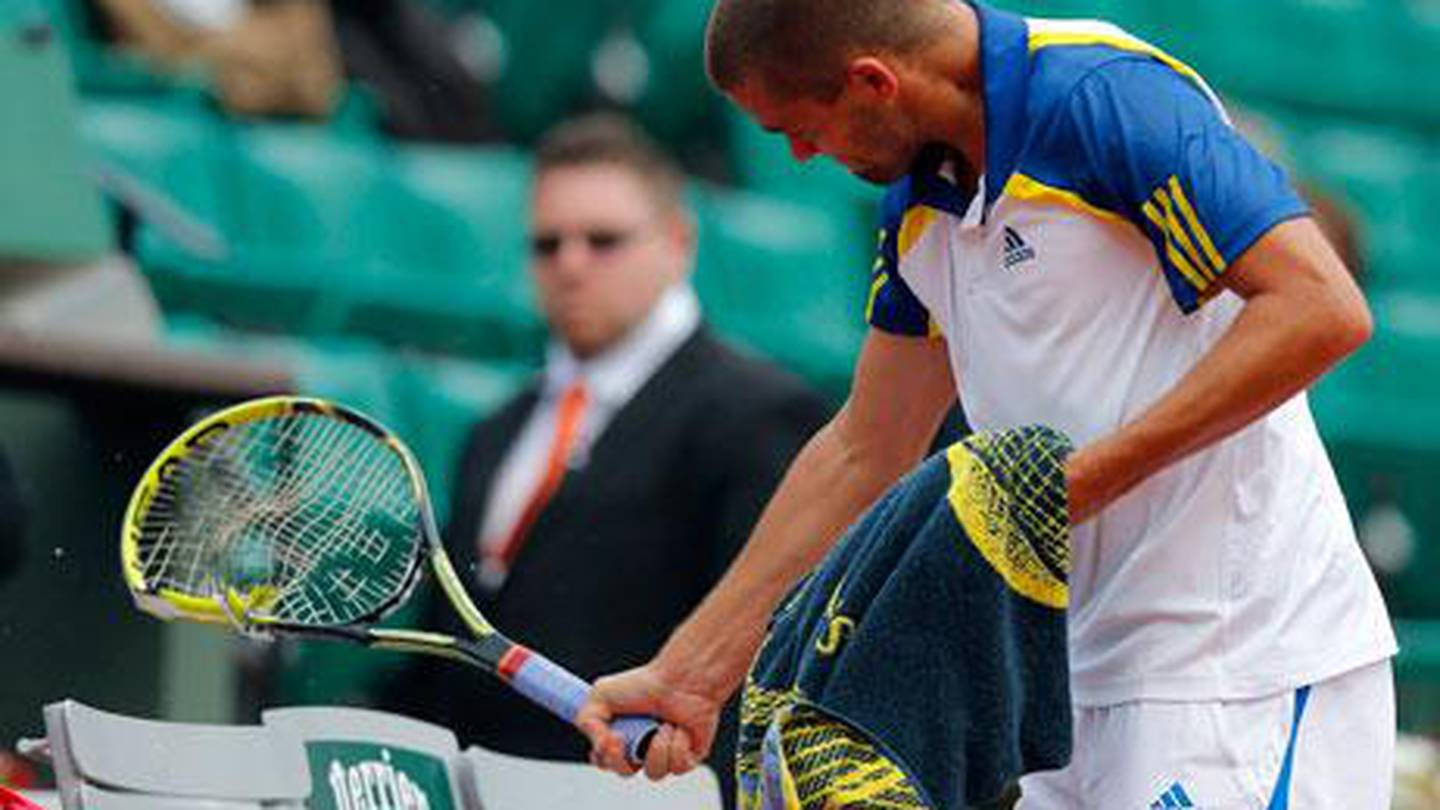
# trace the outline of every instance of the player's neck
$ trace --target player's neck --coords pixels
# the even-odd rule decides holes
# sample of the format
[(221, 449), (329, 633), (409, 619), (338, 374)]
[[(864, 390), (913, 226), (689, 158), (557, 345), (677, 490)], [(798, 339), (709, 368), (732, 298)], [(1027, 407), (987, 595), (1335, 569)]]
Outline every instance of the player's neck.
[(976, 172), (983, 172), (985, 147), (983, 81), (980, 62), (978, 17), (968, 4), (956, 4), (950, 20), (951, 33), (923, 53), (920, 60), (921, 75), (925, 77), (916, 94), (914, 107), (928, 141), (943, 143), (958, 151)]

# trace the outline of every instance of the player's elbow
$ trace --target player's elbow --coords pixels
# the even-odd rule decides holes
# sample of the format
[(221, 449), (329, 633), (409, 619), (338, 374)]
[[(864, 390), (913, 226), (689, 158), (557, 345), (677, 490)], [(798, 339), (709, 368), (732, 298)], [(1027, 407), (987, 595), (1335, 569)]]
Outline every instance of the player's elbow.
[(1375, 328), (1373, 316), (1361, 290), (1347, 278), (1342, 290), (1336, 296), (1335, 315), (1337, 339), (1347, 355), (1358, 349), (1372, 337)]
[(1374, 320), (1369, 308), (1359, 290), (1352, 289), (1330, 297), (1325, 308), (1325, 317), (1316, 319), (1316, 335), (1323, 353), (1334, 363), (1354, 353), (1370, 339), (1374, 331)]
[(1348, 348), (1346, 354), (1356, 351), (1373, 337), (1375, 326), (1373, 316), (1368, 306), (1362, 298), (1356, 305), (1352, 307), (1347, 318), (1345, 333)]

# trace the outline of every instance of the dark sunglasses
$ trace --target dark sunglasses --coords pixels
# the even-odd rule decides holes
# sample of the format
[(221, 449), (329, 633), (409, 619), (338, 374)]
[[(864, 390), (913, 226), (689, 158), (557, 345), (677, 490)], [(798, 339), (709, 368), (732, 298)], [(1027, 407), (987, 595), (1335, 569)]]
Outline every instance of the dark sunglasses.
[(537, 258), (550, 259), (556, 256), (566, 239), (575, 238), (583, 239), (591, 252), (602, 255), (610, 253), (621, 247), (635, 236), (638, 229), (625, 230), (597, 228), (568, 233), (554, 231), (540, 232), (531, 236), (530, 243), (531, 253)]

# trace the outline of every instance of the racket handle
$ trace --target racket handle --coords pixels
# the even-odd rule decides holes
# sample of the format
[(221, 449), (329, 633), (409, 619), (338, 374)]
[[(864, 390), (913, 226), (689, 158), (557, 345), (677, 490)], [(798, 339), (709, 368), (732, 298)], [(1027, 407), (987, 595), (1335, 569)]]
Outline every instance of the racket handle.
[[(580, 709), (586, 701), (592, 688), (587, 682), (541, 655), (517, 644), (501, 661), (501, 674), (515, 690), (573, 725)], [(610, 727), (624, 739), (627, 759), (635, 766), (641, 764), (659, 724), (657, 720), (649, 716), (627, 715), (614, 718)]]

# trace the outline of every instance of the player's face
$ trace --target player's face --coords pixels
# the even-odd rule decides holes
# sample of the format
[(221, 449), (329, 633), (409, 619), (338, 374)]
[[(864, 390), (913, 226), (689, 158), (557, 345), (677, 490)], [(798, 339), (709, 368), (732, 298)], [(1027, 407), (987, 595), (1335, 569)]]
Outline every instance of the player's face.
[(609, 347), (647, 314), (659, 295), (688, 270), (693, 244), (688, 224), (678, 212), (666, 212), (653, 198), (644, 183), (625, 167), (605, 164), (547, 169), (537, 177), (533, 192), (530, 243), (530, 267), (544, 313), (553, 332), (581, 357), (589, 357)]
[(732, 100), (755, 119), (765, 130), (784, 135), (788, 139), (793, 157), (802, 162), (818, 154), (828, 156), (862, 179), (879, 184), (891, 183), (906, 174), (923, 146), (923, 140), (896, 105), (886, 104), (854, 92), (848, 86), (834, 101), (781, 97), (766, 91), (762, 81), (747, 81), (730, 93)]

